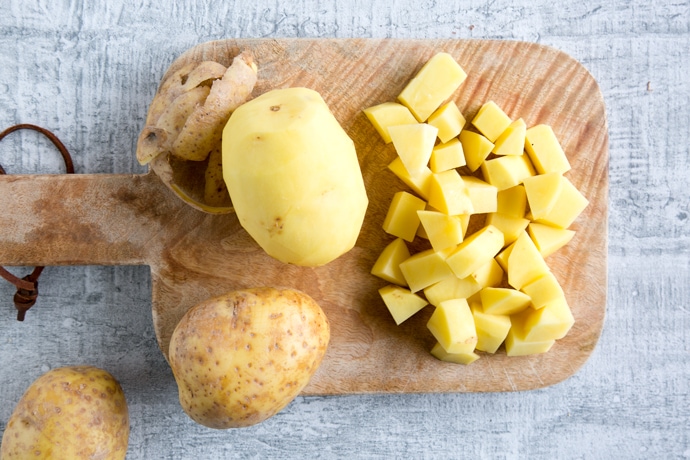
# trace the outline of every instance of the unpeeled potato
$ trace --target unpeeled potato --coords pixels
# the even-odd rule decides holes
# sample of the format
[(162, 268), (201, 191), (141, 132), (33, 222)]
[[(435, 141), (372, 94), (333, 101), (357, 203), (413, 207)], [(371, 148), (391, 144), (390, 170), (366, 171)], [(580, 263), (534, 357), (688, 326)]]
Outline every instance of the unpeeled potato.
[(169, 361), (178, 386), (180, 403), (185, 412), (195, 421), (210, 428), (223, 429), (250, 426), (263, 421), (279, 412), (295, 398), (307, 384), (320, 364), (328, 346), (330, 331), (328, 320), (318, 304), (305, 293), (293, 289), (264, 287), (234, 291), (205, 301), (188, 311), (175, 328), (170, 344)]
[(128, 409), (122, 388), (114, 377), (107, 371), (90, 366), (74, 366), (53, 369), (44, 374), (32, 383), (18, 403), (7, 424), (0, 449), (0, 460), (21, 459), (98, 459), (107, 460), (124, 459), (128, 448), (129, 426)]

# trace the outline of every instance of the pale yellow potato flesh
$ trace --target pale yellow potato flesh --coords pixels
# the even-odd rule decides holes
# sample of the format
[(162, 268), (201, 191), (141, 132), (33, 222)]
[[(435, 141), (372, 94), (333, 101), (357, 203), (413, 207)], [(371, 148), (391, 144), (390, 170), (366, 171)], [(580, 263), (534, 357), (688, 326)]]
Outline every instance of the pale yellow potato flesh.
[(169, 360), (178, 387), (180, 403), (185, 412), (198, 423), (211, 428), (222, 429), (250, 426), (259, 423), (276, 414), (291, 402), (307, 384), (323, 359), (330, 339), (330, 327), (326, 316), (317, 303), (305, 293), (293, 289), (265, 287), (235, 291), (203, 301), (188, 311), (175, 328), (170, 342)]
[(283, 262), (305, 266), (317, 266), (326, 264), (353, 248), (360, 232), (368, 202), (355, 146), (318, 93), (306, 88), (287, 88), (268, 92), (244, 104), (233, 112), (223, 132), (223, 175), (239, 221), (256, 242), (271, 256)]
[(68, 366), (48, 371), (33, 382), (17, 404), (5, 428), (0, 449), (0, 457), (4, 460), (36, 458), (53, 458), (83, 460), (89, 459), (118, 460), (126, 458), (130, 428), (127, 403), (120, 384), (109, 372), (92, 366)]

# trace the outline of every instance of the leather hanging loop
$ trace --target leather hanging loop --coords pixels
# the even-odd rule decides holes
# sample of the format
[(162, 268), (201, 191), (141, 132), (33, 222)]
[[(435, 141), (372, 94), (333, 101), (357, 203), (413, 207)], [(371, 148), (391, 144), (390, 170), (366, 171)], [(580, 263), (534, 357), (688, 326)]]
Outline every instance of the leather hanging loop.
[[(26, 312), (35, 304), (38, 296), (38, 279), (44, 268), (43, 266), (35, 267), (32, 273), (20, 279), (8, 271), (0, 265), (0, 276), (14, 285), (18, 289), (13, 298), (17, 314), (17, 321), (24, 321)], [(73, 174), (74, 170), (73, 162), (70, 153), (61, 141), (53, 133), (42, 127), (30, 124), (17, 124), (6, 129), (0, 133), (0, 142), (10, 133), (23, 129), (28, 129), (36, 131), (47, 137), (59, 151), (64, 161), (66, 169), (66, 173)], [(5, 170), (0, 164), (0, 174), (6, 174)]]

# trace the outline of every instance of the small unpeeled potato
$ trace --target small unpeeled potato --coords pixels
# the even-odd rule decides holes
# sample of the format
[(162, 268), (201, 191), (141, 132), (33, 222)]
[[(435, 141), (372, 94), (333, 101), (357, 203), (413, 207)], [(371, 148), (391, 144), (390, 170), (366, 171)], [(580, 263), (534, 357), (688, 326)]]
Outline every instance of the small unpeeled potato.
[(124, 459), (128, 448), (129, 428), (128, 409), (123, 391), (116, 379), (107, 371), (91, 366), (73, 366), (53, 369), (44, 374), (32, 383), (18, 403), (8, 422), (3, 435), (0, 456), (1, 460), (22, 459), (98, 459), (107, 460)]
[(319, 305), (305, 293), (293, 289), (263, 287), (235, 291), (204, 301), (188, 311), (175, 328), (170, 342), (169, 361), (178, 386), (180, 403), (185, 412), (198, 423), (211, 428), (222, 429), (244, 427), (259, 423), (276, 414), (291, 402), (308, 383), (324, 357), (330, 338), (329, 322)]
[(208, 213), (220, 214), (233, 212), (232, 202), (225, 186), (218, 186), (216, 178), (223, 173), (216, 157), (210, 158), (213, 151), (220, 151), (222, 130), (231, 113), (249, 98), (257, 79), (257, 67), (250, 53), (244, 52), (234, 58), (229, 68), (215, 61), (190, 62), (184, 65), (164, 78), (149, 108), (145, 125), (139, 136), (136, 155), (140, 165), (148, 164), (165, 185), (190, 206)]

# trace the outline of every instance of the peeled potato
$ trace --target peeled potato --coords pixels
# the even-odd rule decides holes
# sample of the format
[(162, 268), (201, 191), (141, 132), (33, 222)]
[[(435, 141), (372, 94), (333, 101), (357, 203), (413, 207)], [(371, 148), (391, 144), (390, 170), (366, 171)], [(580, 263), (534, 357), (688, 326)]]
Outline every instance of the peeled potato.
[(204, 301), (188, 311), (175, 328), (170, 342), (169, 359), (178, 387), (180, 403), (185, 412), (198, 423), (211, 428), (222, 429), (250, 426), (259, 423), (276, 414), (292, 401), (308, 383), (324, 357), (330, 338), (330, 330), (328, 320), (318, 304), (305, 293), (293, 289), (265, 287), (235, 291)]

